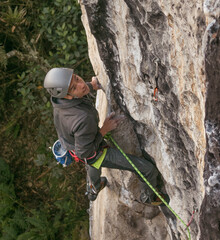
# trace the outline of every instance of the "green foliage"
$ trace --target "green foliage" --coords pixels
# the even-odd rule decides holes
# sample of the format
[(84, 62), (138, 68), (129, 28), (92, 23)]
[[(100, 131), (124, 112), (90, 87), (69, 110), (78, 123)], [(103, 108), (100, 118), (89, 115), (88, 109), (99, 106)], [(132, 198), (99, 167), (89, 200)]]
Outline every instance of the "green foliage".
[(49, 96), (43, 87), (43, 80), (47, 71), (53, 67), (71, 67), (86, 80), (90, 79), (93, 74), (87, 53), (87, 45), (85, 32), (82, 25), (80, 8), (77, 0), (57, 0), (53, 1), (27, 0), (11, 0), (1, 3), (0, 18), (0, 113), (1, 154), (3, 158), (0, 158), (0, 240), (45, 239), (83, 240), (88, 238), (88, 216), (86, 212), (88, 202), (84, 195), (85, 187), (85, 174), (83, 166), (75, 165), (66, 169), (56, 163), (49, 148), (57, 138), (53, 122), (52, 109)]
[(0, 218), (3, 218), (10, 213), (13, 209), (15, 195), (14, 188), (12, 184), (13, 179), (13, 175), (10, 172), (8, 164), (1, 158), (0, 159), (0, 201)]
[(0, 159), (0, 181), (2, 184), (6, 184), (12, 181), (13, 177), (10, 172), (10, 170), (8, 165), (1, 157)]
[(10, 6), (8, 6), (8, 10), (7, 12), (3, 12), (2, 15), (3, 20), (2, 18), (2, 20), (6, 22), (9, 25), (19, 25), (25, 22), (26, 9), (25, 8), (21, 8), (19, 11), (18, 6), (15, 7), (13, 11)]
[(4, 68), (5, 69), (6, 69), (7, 63), (7, 58), (5, 50), (3, 46), (0, 46), (0, 67)]
[[(41, 21), (37, 24), (41, 28), (40, 32), (48, 41), (47, 47), (49, 51), (50, 58), (49, 59), (50, 63), (53, 63), (55, 59), (57, 59), (56, 64), (63, 65), (70, 67), (74, 67), (80, 60), (84, 59), (88, 64), (87, 49), (86, 37), (80, 18), (81, 14), (77, 1), (67, 0), (62, 1), (60, 0), (56, 0), (49, 6), (45, 6), (42, 11), (39, 17)], [(84, 71), (88, 71), (87, 64), (83, 64)], [(75, 2), (75, 4), (72, 3)]]
[[(8, 164), (2, 159), (0, 159), (1, 172), (2, 174), (0, 188), (0, 240), (25, 239), (43, 239), (47, 240), (66, 239), (72, 239), (76, 240), (81, 239), (88, 239), (88, 220), (86, 212), (77, 202), (74, 191), (68, 192), (69, 184), (60, 186), (60, 179), (54, 180), (52, 174), (50, 177), (51, 186), (55, 186), (50, 191), (51, 198), (49, 204), (48, 200), (34, 208), (30, 208), (26, 208), (15, 193), (15, 186), (13, 180), (13, 174), (10, 172)], [(68, 181), (67, 178), (63, 177), (63, 181)]]

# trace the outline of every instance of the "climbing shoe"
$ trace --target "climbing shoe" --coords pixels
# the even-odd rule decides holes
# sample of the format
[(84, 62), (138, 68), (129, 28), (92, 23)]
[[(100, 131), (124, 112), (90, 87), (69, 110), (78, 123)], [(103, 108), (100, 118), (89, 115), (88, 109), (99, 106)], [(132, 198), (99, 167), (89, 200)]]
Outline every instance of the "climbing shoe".
[[(157, 196), (155, 198), (151, 203), (151, 205), (156, 206), (166, 206), (161, 199)], [(159, 193), (160, 195), (165, 201), (166, 202), (169, 204), (170, 199), (168, 195), (163, 193)]]
[(99, 193), (107, 184), (107, 178), (105, 177), (101, 177), (100, 189), (99, 187), (98, 191), (91, 183), (90, 185), (88, 181), (87, 184), (87, 190), (86, 195), (87, 195), (89, 200), (91, 201), (95, 201)]
[[(155, 196), (153, 200), (151, 200), (149, 196), (146, 193), (142, 192), (140, 198), (141, 202), (147, 205), (154, 206), (165, 206), (165, 205), (160, 198), (156, 195)], [(170, 200), (168, 195), (163, 193), (159, 193), (162, 198), (169, 204), (169, 202)]]

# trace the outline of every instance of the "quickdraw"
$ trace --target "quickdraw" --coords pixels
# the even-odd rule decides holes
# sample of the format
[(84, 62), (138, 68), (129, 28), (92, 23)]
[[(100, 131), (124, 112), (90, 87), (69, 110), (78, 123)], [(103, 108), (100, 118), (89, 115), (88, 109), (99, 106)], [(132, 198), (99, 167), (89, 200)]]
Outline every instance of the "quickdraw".
[(156, 87), (154, 89), (154, 93), (153, 97), (155, 101), (158, 101), (158, 65), (159, 59), (155, 59), (155, 61), (154, 61), (156, 65), (155, 79)]
[(157, 101), (158, 101), (158, 89), (159, 88), (155, 87), (154, 92), (154, 100)]
[[(189, 222), (188, 222), (187, 226), (188, 228), (191, 224), (194, 218), (194, 214), (199, 210), (195, 208), (194, 209)], [(186, 229), (185, 228), (185, 230), (186, 230)]]

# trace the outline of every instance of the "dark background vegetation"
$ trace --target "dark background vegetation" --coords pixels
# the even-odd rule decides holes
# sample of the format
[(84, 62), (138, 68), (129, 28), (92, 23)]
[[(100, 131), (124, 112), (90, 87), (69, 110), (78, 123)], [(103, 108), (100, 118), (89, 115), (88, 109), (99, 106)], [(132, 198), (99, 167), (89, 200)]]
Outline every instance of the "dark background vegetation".
[(80, 7), (77, 0), (1, 0), (0, 5), (0, 132), (1, 139), (0, 150), (0, 240), (10, 240), (14, 239), (19, 240), (35, 239), (44, 240), (69, 240), (73, 239), (80, 240), (88, 239), (88, 215), (86, 211), (88, 207), (88, 201), (84, 195), (85, 189), (85, 171), (82, 165), (74, 163), (69, 167), (65, 168), (57, 164), (49, 148), (57, 138), (53, 123), (52, 110), (49, 95), (42, 86), (46, 72), (53, 67), (71, 67), (86, 80), (90, 80), (93, 74), (92, 68), (88, 58), (86, 36), (81, 21)]

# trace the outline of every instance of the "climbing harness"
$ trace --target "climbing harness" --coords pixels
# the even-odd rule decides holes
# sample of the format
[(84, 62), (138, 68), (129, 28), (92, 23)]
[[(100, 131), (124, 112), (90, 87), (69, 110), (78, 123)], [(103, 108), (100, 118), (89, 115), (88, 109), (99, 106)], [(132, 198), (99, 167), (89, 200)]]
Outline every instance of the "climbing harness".
[(85, 164), (86, 164), (86, 161), (90, 161), (96, 159), (98, 159), (91, 165), (94, 165), (95, 168), (99, 168), (101, 164), (97, 164), (97, 162), (102, 162), (99, 160), (103, 160), (105, 156), (106, 152), (106, 149), (109, 147), (106, 145), (101, 147), (98, 152), (94, 152), (93, 156), (83, 159), (81, 159), (76, 155), (74, 150), (67, 150), (63, 148), (60, 141), (58, 140), (53, 144), (52, 151), (54, 156), (58, 163), (56, 164), (62, 164), (64, 168), (65, 167), (66, 167), (72, 163), (74, 158), (75, 163), (76, 162), (80, 162), (79, 161)]
[(155, 75), (155, 79), (156, 87), (154, 89), (154, 93), (153, 97), (155, 101), (158, 101), (158, 65), (159, 59), (155, 59), (156, 69)]
[[(162, 197), (156, 190), (143, 175), (137, 168), (130, 159), (119, 146), (116, 142), (112, 137), (110, 133), (109, 133), (105, 135), (105, 137), (106, 139), (112, 141), (112, 142), (119, 150), (131, 165), (140, 176), (147, 184), (152, 190), (161, 200), (168, 208), (182, 223), (186, 228), (188, 232), (188, 239), (191, 240), (191, 236), (190, 231), (188, 227), (189, 227), (180, 217), (170, 206)], [(191, 225), (190, 224), (191, 222), (187, 224)]]

